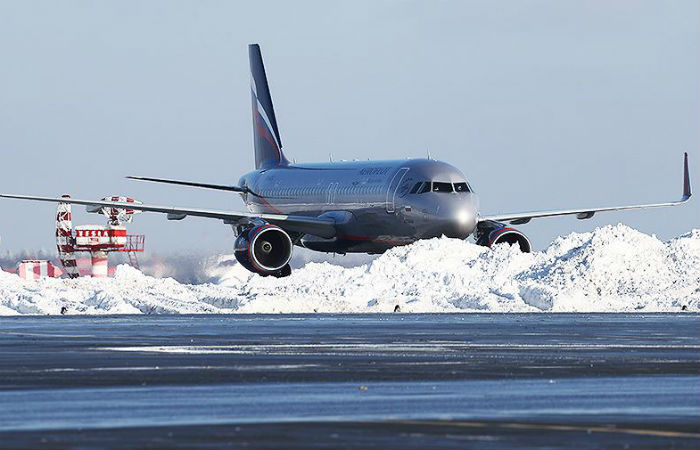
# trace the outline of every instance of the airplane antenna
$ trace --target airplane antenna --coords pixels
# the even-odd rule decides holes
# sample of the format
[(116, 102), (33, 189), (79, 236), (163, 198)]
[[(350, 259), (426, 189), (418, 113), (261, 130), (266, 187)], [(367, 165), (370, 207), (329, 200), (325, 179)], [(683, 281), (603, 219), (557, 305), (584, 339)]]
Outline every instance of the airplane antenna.
[(429, 147), (427, 146), (426, 145), (427, 159), (430, 160), (432, 159)]
[(335, 162), (333, 161), (333, 157), (332, 153), (329, 153), (329, 161), (331, 162)]

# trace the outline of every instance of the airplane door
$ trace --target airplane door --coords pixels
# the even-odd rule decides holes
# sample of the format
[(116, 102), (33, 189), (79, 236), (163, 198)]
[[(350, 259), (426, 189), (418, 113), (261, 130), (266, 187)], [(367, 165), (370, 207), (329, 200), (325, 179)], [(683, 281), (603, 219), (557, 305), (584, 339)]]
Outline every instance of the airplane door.
[(409, 169), (405, 167), (404, 168), (400, 168), (392, 178), (387, 191), (386, 200), (386, 209), (387, 213), (395, 213), (395, 200), (398, 188)]
[(335, 202), (336, 193), (339, 185), (339, 182), (333, 182), (329, 184), (327, 195), (327, 204), (330, 205), (334, 204)]

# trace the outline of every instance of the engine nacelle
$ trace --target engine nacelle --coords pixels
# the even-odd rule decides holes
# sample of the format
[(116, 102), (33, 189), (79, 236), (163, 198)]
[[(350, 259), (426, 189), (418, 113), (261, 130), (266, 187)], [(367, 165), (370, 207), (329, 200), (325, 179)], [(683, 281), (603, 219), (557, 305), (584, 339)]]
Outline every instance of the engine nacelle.
[(507, 243), (511, 245), (517, 244), (522, 252), (527, 253), (531, 253), (531, 244), (528, 238), (521, 232), (516, 229), (509, 227), (503, 223), (492, 221), (484, 221), (478, 223), (475, 235), (476, 243), (483, 246), (491, 247), (496, 244), (503, 243)]
[(245, 230), (240, 233), (235, 243), (235, 258), (249, 271), (265, 276), (270, 275), (280, 277), (289, 275), (291, 271), (289, 264), (292, 254), (293, 245), (290, 236), (281, 228), (272, 224), (264, 223)]

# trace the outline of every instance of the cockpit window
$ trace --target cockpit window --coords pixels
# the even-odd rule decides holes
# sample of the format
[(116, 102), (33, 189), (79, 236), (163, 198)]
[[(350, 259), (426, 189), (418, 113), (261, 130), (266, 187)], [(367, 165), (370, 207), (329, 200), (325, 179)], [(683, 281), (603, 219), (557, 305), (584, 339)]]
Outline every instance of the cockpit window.
[(470, 188), (466, 182), (461, 182), (463, 183), (454, 183), (454, 188), (457, 193), (462, 192), (466, 193), (471, 192)]
[(432, 191), (435, 192), (453, 192), (453, 187), (452, 183), (440, 182), (433, 182), (432, 185)]
[(467, 193), (472, 192), (470, 186), (465, 182), (454, 183), (444, 182), (435, 182), (425, 181), (415, 183), (409, 192), (411, 194), (420, 194), (428, 192), (451, 193), (455, 192), (460, 193)]
[(421, 186), (418, 190), (417, 193), (420, 194), (427, 192), (429, 192), (431, 188), (431, 183), (429, 182), (423, 182)]

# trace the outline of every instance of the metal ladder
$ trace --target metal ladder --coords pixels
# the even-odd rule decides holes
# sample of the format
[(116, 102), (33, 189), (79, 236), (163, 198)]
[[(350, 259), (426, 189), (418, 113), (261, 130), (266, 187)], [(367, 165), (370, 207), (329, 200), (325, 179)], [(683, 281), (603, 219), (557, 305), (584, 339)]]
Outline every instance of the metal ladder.
[(126, 252), (129, 262), (130, 265), (140, 271), (140, 267), (136, 252), (134, 252), (128, 251), (130, 252)]

